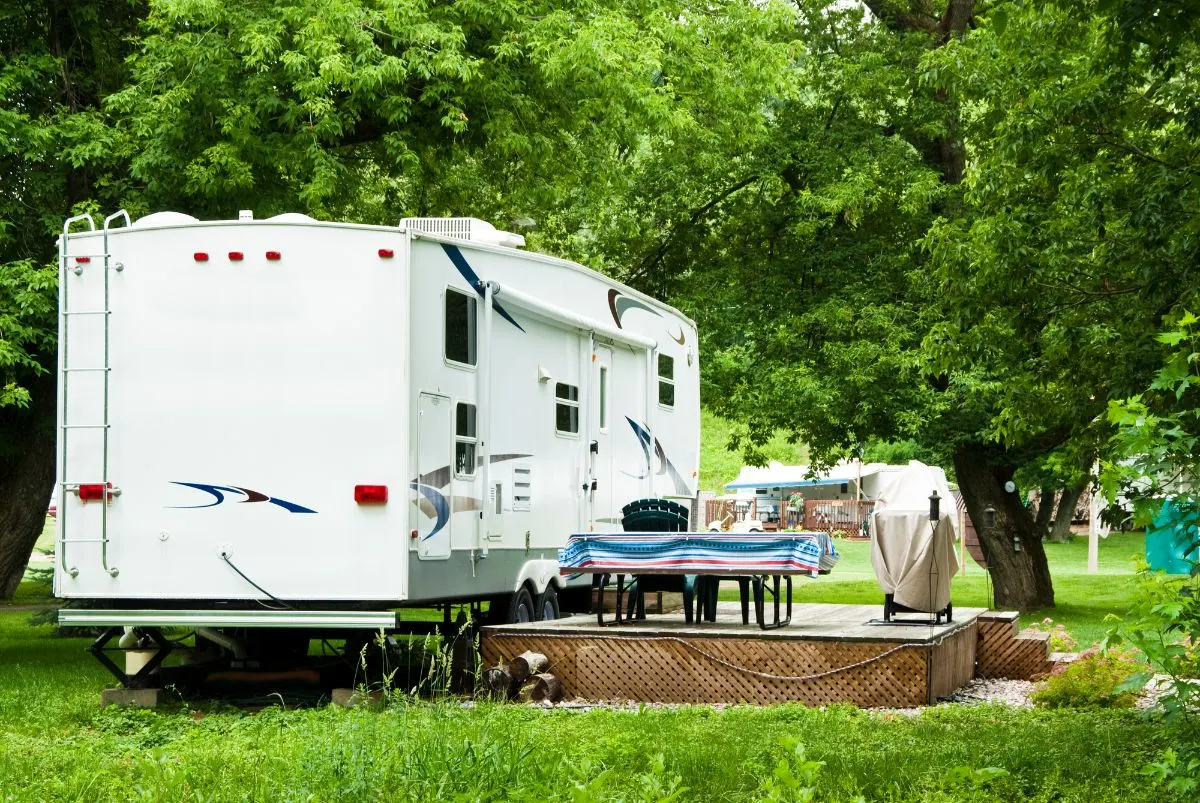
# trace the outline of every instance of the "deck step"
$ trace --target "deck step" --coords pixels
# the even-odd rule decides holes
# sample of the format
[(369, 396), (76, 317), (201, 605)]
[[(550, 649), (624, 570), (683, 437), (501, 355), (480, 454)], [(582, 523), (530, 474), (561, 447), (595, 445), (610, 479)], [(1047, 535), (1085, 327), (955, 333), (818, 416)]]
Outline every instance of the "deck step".
[(979, 617), (979, 642), (977, 648), (976, 677), (988, 679), (1033, 680), (1045, 677), (1054, 667), (1049, 648), (1049, 633), (1033, 630), (1020, 631), (1019, 614), (1015, 612), (997, 612), (989, 611)]

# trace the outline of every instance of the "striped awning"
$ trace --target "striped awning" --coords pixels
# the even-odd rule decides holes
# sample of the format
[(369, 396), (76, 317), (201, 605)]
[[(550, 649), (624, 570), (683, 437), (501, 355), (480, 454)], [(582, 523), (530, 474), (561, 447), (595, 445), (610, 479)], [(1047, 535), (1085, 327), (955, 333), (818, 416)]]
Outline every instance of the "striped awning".
[(830, 535), (820, 532), (775, 534), (659, 533), (593, 533), (573, 535), (558, 553), (560, 572), (565, 575), (582, 573), (764, 575), (806, 574), (831, 570), (839, 557)]

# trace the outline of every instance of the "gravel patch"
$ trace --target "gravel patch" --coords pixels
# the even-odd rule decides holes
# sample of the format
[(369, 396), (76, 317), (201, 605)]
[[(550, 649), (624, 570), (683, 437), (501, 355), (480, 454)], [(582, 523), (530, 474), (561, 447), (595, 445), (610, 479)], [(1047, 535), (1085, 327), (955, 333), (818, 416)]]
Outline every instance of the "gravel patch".
[(1029, 708), (1034, 707), (1030, 697), (1036, 686), (1035, 682), (1024, 680), (985, 679), (974, 678), (953, 693), (945, 702), (966, 704), (997, 703), (1020, 708)]
[[(939, 701), (937, 705), (965, 705), (998, 704), (1027, 709), (1033, 707), (1031, 696), (1039, 684), (1035, 681), (975, 678), (948, 697)], [(626, 701), (594, 701), (572, 698), (553, 705), (546, 703), (532, 703), (538, 707), (583, 712), (599, 708), (636, 713), (641, 710), (669, 709), (700, 706), (705, 704), (642, 703)], [(1171, 679), (1164, 675), (1155, 675), (1148, 682), (1143, 693), (1136, 702), (1136, 709), (1147, 710), (1156, 706), (1162, 696), (1171, 691)], [(908, 708), (877, 708), (868, 710), (885, 719), (917, 716), (931, 706)], [(709, 704), (709, 708), (719, 711), (730, 706), (726, 704)]]

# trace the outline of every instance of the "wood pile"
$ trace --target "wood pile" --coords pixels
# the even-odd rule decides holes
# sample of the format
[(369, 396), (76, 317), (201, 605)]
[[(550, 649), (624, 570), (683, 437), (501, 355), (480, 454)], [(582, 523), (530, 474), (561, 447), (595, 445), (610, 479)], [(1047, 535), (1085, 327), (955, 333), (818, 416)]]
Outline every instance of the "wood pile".
[(480, 689), (484, 695), (495, 701), (516, 700), (524, 702), (541, 702), (558, 703), (563, 697), (563, 686), (557, 676), (548, 672), (549, 662), (544, 654), (527, 651), (504, 664), (484, 670)]

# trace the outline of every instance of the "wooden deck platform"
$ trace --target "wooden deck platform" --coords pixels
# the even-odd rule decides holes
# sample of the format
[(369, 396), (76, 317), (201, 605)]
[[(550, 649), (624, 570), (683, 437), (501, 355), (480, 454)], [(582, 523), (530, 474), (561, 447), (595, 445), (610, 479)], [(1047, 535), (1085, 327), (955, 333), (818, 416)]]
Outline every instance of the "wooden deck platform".
[(875, 625), (870, 621), (882, 619), (883, 605), (796, 604), (790, 626), (764, 632), (754, 624), (742, 625), (738, 602), (721, 602), (716, 622), (687, 625), (680, 614), (649, 615), (645, 621), (601, 628), (593, 616), (577, 616), (548, 622), (484, 627), (482, 631), (482, 654), (487, 665), (496, 665), (528, 650), (545, 654), (567, 692), (584, 699), (680, 703), (737, 703), (766, 704), (795, 701), (810, 705), (846, 702), (863, 707), (905, 707), (929, 704), (963, 686), (975, 673), (979, 618), (985, 609), (955, 609), (955, 622), (938, 625)]

